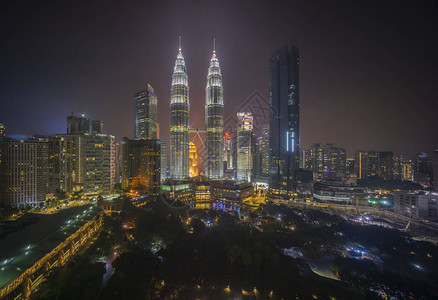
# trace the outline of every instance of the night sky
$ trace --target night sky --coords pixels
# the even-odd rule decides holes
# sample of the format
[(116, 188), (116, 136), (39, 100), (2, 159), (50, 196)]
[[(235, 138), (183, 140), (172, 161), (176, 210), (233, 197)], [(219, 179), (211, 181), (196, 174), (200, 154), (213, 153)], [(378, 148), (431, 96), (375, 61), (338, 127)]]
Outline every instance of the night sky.
[(118, 140), (125, 136), (132, 138), (134, 133), (133, 95), (148, 82), (153, 86), (158, 97), (160, 132), (162, 138), (169, 138), (169, 110), (171, 77), (178, 48), (178, 36), (182, 35), (182, 46), (189, 77), (192, 127), (204, 127), (204, 107), (207, 70), (212, 51), (214, 37), (223, 75), (225, 118), (229, 118), (256, 91), (265, 99), (268, 94), (268, 65), (271, 52), (286, 43), (300, 47), (301, 146), (306, 149), (313, 144), (330, 142), (346, 148), (351, 155), (357, 149), (391, 150), (408, 156), (424, 150), (429, 152), (438, 147), (438, 1), (430, 1), (273, 1), (24, 1), (16, 0), (2, 5), (0, 15), (0, 122), (6, 123), (8, 135), (66, 133), (66, 116), (71, 112), (84, 113), (91, 119), (103, 120), (105, 133), (114, 134)]

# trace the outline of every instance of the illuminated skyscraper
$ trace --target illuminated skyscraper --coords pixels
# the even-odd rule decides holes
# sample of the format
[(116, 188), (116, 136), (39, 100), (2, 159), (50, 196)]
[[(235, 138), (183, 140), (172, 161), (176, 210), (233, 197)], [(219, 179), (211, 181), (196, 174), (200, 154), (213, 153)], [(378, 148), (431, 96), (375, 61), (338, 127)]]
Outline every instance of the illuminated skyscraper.
[(159, 194), (160, 190), (160, 164), (161, 158), (160, 151), (161, 141), (156, 139), (138, 140), (131, 140), (127, 138), (124, 138), (122, 144), (122, 181), (124, 189), (133, 190), (143, 194), (155, 196)]
[(252, 160), (253, 162), (252, 153), (252, 140), (253, 118), (252, 114), (249, 112), (240, 112), (236, 114), (238, 119), (237, 128), (237, 181), (242, 182), (250, 182), (252, 174)]
[(223, 112), (224, 108), (223, 101), (223, 96), (222, 77), (218, 60), (214, 49), (208, 70), (206, 92), (205, 118), (206, 132), (206, 163), (205, 168), (207, 177), (214, 179), (223, 178), (223, 150), (222, 146), (223, 126)]
[(141, 89), (135, 96), (135, 139), (157, 139), (157, 97), (154, 92), (154, 89), (148, 84), (146, 87)]
[(2, 151), (3, 159), (1, 172), (0, 193), (0, 203), (15, 207), (36, 206), (45, 201), (48, 184), (48, 152), (49, 144), (46, 139), (28, 139), (22, 140), (4, 139), (2, 143)]
[(164, 181), (167, 177), (167, 141), (165, 140), (161, 140), (161, 150), (160, 148), (161, 156), (161, 162), (160, 166), (161, 170), (161, 181)]
[(224, 137), (223, 138), (223, 154), (224, 170), (233, 170), (233, 154), (232, 139), (230, 133), (226, 133)]
[(313, 144), (310, 150), (310, 161), (311, 169), (319, 178), (324, 179), (335, 179), (340, 176), (344, 175), (346, 170), (346, 150), (331, 144), (321, 145), (323, 144)]
[(268, 178), (269, 172), (269, 159), (270, 155), (269, 150), (269, 124), (267, 124), (262, 126), (262, 130), (261, 153), (262, 154), (261, 161), (261, 176), (264, 178)]
[(198, 169), (197, 156), (197, 150), (195, 144), (192, 142), (190, 142), (189, 145), (189, 176), (191, 177), (195, 177), (199, 175)]
[(170, 108), (170, 176), (173, 178), (187, 178), (189, 175), (189, 131), (189, 95), (188, 78), (184, 58), (181, 51), (181, 45), (180, 45), (172, 77)]
[(286, 196), (290, 196), (294, 188), (293, 184), (294, 172), (299, 168), (300, 138), (299, 122), (300, 118), (299, 83), (299, 49), (293, 46), (284, 46), (273, 53), (271, 57), (269, 70), (270, 78), (270, 143), (271, 160), (270, 169), (270, 188), (272, 193)]

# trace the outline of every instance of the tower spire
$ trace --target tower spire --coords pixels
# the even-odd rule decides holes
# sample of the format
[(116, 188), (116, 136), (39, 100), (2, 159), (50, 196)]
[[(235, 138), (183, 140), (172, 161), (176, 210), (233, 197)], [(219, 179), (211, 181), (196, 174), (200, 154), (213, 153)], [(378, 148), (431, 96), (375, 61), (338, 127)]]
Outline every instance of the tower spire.
[(213, 58), (217, 57), (216, 56), (215, 43), (215, 37), (213, 40)]
[(179, 50), (181, 53), (181, 36), (179, 36)]

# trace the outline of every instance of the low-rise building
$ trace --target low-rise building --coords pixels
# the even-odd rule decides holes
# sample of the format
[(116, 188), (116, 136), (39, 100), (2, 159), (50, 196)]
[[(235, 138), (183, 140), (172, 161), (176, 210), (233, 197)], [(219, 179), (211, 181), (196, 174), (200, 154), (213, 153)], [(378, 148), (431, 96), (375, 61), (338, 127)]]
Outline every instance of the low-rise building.
[(401, 215), (411, 218), (415, 220), (430, 220), (434, 221), (438, 220), (438, 207), (437, 203), (438, 197), (438, 192), (421, 191), (419, 192), (396, 192), (394, 196), (394, 212)]
[(326, 202), (340, 203), (358, 205), (369, 205), (365, 198), (365, 193), (364, 188), (359, 187), (346, 184), (342, 182), (338, 181), (324, 181), (315, 183), (314, 188), (313, 196), (315, 201)]

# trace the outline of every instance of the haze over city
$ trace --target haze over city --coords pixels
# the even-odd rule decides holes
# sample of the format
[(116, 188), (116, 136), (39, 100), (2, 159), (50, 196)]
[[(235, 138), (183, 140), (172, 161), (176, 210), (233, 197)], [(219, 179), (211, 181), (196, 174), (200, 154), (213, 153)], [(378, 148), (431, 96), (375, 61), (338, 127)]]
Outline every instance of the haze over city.
[(3, 4), (0, 15), (0, 300), (42, 299), (240, 299), (438, 299), (438, 81), (438, 1), (265, 1), (260, 0), (206, 1), (15, 1)]
[(153, 86), (158, 97), (160, 136), (168, 140), (169, 122), (170, 80), (180, 35), (189, 77), (191, 114), (190, 127), (203, 128), (206, 72), (215, 37), (223, 75), (225, 118), (235, 114), (237, 107), (257, 90), (268, 101), (268, 57), (273, 50), (287, 43), (300, 47), (301, 146), (308, 149), (313, 143), (330, 142), (345, 148), (352, 154), (355, 150), (372, 149), (380, 151), (392, 151), (412, 156), (419, 152), (432, 151), (438, 142), (436, 117), (438, 91), (437, 84), (437, 5), (435, 1), (399, 2), (301, 1), (185, 1), (181, 2), (165, 1), (155, 2), (133, 1), (128, 4), (96, 2), (70, 2), (10, 1), (1, 12), (2, 56), (0, 89), (2, 106), (0, 120), (8, 125), (8, 135), (65, 133), (65, 116), (71, 112), (84, 113), (91, 118), (104, 120), (104, 131), (115, 135), (117, 139), (133, 136), (133, 95), (148, 82)]

